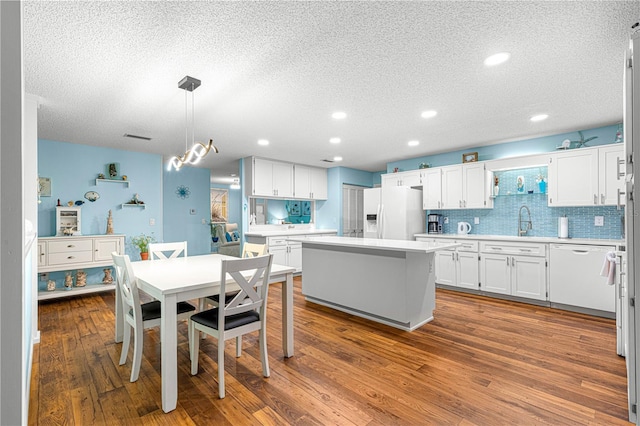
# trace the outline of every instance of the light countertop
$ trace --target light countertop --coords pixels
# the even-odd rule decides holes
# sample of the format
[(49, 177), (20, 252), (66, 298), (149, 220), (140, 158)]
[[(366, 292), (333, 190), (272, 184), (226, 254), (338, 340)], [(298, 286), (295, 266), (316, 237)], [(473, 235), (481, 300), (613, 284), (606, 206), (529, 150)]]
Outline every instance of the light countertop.
[(305, 244), (324, 245), (368, 249), (397, 251), (412, 252), (432, 252), (460, 245), (453, 243), (448, 245), (436, 244), (427, 242), (383, 239), (359, 238), (355, 238), (335, 236), (319, 236), (310, 239), (298, 238), (290, 238), (289, 241), (299, 241), (303, 243), (303, 249)]
[(316, 235), (337, 234), (337, 229), (314, 229), (316, 230), (308, 229), (280, 229), (278, 230), (274, 230), (252, 231), (245, 232), (244, 236), (255, 237), (267, 237), (280, 236), (284, 237), (302, 235)]
[(618, 246), (626, 244), (624, 239), (615, 240), (609, 239), (588, 239), (547, 237), (525, 236), (490, 235), (470, 234), (433, 234), (423, 233), (421, 234), (415, 234), (414, 237), (446, 239), (467, 240), (501, 241), (543, 243), (566, 244), (587, 245), (602, 245), (606, 246), (611, 245)]

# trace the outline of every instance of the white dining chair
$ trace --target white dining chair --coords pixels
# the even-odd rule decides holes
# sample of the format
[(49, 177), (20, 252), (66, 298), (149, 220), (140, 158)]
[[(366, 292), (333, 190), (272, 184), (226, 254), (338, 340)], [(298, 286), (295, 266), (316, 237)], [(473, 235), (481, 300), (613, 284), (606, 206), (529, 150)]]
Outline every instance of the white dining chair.
[[(245, 243), (244, 242), (242, 254), (241, 258), (246, 258), (260, 256), (267, 254), (267, 244)], [(217, 307), (219, 303), (219, 294), (214, 294), (216, 295), (209, 296), (200, 300), (199, 310), (202, 311), (210, 307)], [(229, 292), (225, 297), (225, 303), (227, 303), (234, 297), (237, 292)]]
[(251, 243), (245, 242), (243, 246), (242, 258), (253, 257), (259, 256), (267, 254), (267, 244), (261, 244)]
[(241, 288), (231, 301), (222, 306), (194, 314), (189, 320), (189, 344), (191, 364), (191, 374), (196, 375), (198, 371), (198, 361), (199, 343), (198, 332), (206, 333), (218, 339), (217, 361), (218, 369), (219, 399), (225, 398), (224, 369), (224, 349), (226, 340), (236, 338), (236, 357), (241, 355), (242, 336), (250, 332), (259, 331), (259, 342), (263, 376), (268, 378), (270, 374), (268, 359), (266, 336), (266, 305), (268, 294), (268, 283), (272, 262), (272, 254), (257, 257), (233, 260), (223, 260), (221, 266), (221, 277), (218, 295), (222, 301), (226, 293), (228, 285)]
[(150, 260), (159, 259), (171, 259), (176, 258), (180, 256), (187, 257), (187, 241), (180, 242), (158, 243), (149, 243), (149, 254)]
[[(116, 291), (119, 291), (122, 302), (122, 314), (125, 322), (122, 347), (119, 365), (123, 365), (126, 361), (131, 337), (131, 333), (133, 329), (134, 341), (133, 361), (130, 379), (131, 383), (137, 381), (139, 375), (143, 345), (143, 329), (159, 326), (161, 317), (161, 302), (157, 300), (142, 304), (140, 302), (137, 281), (128, 255), (120, 255), (116, 252), (111, 252), (116, 272)], [(186, 302), (177, 302), (177, 316), (178, 320), (188, 319), (196, 310), (194, 306)]]

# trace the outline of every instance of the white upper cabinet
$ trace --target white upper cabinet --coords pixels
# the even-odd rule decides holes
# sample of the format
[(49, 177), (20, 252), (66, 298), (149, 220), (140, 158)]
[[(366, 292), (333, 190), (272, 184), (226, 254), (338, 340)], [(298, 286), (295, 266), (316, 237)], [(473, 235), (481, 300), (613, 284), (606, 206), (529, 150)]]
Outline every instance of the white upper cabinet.
[(573, 206), (616, 205), (620, 199), (620, 203), (624, 204), (624, 197), (618, 196), (618, 190), (623, 188), (624, 179), (618, 176), (619, 162), (624, 159), (623, 145), (614, 145), (594, 148), (585, 148), (552, 154), (549, 159), (548, 205), (552, 207)]
[(490, 195), (491, 173), (486, 171), (483, 163), (470, 163), (461, 165), (442, 167), (442, 209), (488, 208), (492, 208), (493, 204)]
[(410, 170), (412, 171), (398, 172), (385, 174), (381, 176), (381, 181), (382, 187), (395, 186), (400, 186), (415, 187), (423, 185), (422, 174), (422, 170)]
[(327, 170), (323, 168), (312, 167), (295, 164), (294, 167), (294, 198), (303, 198), (323, 200), (327, 199), (328, 190), (327, 189)]
[(427, 169), (423, 171), (423, 209), (426, 210), (443, 208), (442, 205), (442, 172), (441, 168), (436, 168), (434, 169)]
[(251, 158), (251, 170), (249, 172), (251, 179), (247, 180), (252, 184), (248, 191), (248, 195), (269, 197), (282, 197), (293, 198), (294, 181), (293, 164), (275, 161), (259, 158)]
[(599, 164), (599, 182), (600, 204), (605, 205), (625, 205), (625, 196), (621, 194), (624, 192), (625, 185), (624, 160), (624, 148), (621, 143), (615, 145), (607, 146), (598, 148)]
[(459, 165), (442, 167), (442, 209), (459, 209), (463, 207), (462, 202), (463, 198), (462, 185), (462, 166)]

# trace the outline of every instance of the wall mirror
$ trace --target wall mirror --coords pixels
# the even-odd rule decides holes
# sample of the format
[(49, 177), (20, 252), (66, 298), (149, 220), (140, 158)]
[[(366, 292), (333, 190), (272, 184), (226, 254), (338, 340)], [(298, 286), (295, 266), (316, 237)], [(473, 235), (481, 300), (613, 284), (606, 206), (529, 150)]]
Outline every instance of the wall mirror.
[(315, 210), (315, 202), (308, 200), (285, 200), (258, 198), (250, 197), (250, 220), (252, 224), (260, 225), (269, 224), (307, 224), (313, 221)]

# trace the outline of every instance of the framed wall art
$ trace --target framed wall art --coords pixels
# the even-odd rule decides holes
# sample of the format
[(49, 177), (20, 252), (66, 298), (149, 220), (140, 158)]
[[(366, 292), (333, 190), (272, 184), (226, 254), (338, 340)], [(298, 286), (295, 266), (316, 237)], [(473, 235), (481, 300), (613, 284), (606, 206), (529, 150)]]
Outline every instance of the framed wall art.
[(39, 177), (38, 179), (39, 183), (39, 187), (38, 191), (40, 196), (49, 197), (51, 197), (51, 179), (47, 177)]
[(464, 163), (473, 162), (477, 162), (478, 160), (478, 152), (472, 152), (470, 153), (466, 153), (462, 155), (462, 162)]

